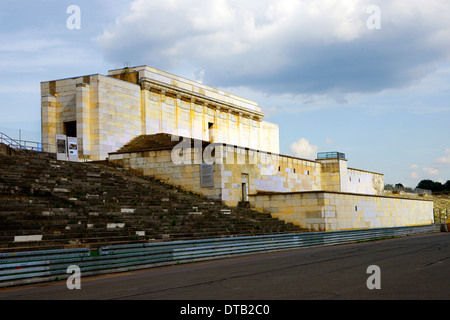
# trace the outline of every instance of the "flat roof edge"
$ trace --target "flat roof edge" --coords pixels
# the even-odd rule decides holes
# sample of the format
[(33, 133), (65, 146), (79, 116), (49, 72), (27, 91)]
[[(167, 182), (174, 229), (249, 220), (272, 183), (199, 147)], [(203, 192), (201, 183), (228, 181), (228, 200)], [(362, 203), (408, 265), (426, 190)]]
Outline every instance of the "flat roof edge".
[(319, 190), (312, 190), (310, 191), (285, 192), (279, 192), (261, 191), (254, 194), (248, 194), (248, 196), (260, 196), (283, 195), (306, 194), (314, 194), (325, 193), (347, 195), (367, 197), (374, 197), (392, 199), (413, 200), (422, 201), (426, 201), (433, 202), (433, 200), (429, 199), (406, 198), (402, 197), (397, 197), (381, 195), (367, 194), (362, 194), (346, 192), (333, 191)]

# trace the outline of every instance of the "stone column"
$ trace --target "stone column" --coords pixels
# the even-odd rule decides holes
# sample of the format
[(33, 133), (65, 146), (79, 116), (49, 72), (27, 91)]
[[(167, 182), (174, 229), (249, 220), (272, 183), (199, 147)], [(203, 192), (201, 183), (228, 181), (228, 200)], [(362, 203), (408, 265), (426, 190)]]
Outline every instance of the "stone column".
[(195, 125), (195, 99), (191, 97), (189, 100), (190, 100), (189, 111), (189, 120), (190, 124), (189, 128), (190, 132), (190, 136), (193, 138), (197, 138), (195, 136), (194, 123)]
[(216, 105), (213, 106), (214, 110), (214, 118), (213, 133), (212, 142), (222, 142), (224, 141), (220, 141), (220, 130), (221, 130), (225, 129), (221, 127), (222, 123), (220, 116), (220, 107)]
[(231, 110), (230, 110), (226, 108), (220, 110), (222, 110), (222, 112), (226, 112), (226, 132), (225, 137), (227, 145), (228, 144), (232, 144), (231, 141), (231, 134), (230, 130), (231, 124), (230, 122), (232, 121), (231, 118)]
[(245, 147), (247, 146), (243, 143), (241, 133), (241, 119), (243, 115), (242, 112), (238, 112), (237, 119), (236, 127), (237, 129), (238, 141), (238, 145)]
[(90, 109), (90, 85), (85, 83), (80, 83), (76, 85), (76, 126), (78, 142), (79, 153), (79, 157), (86, 159), (91, 159), (90, 156), (92, 155), (91, 136), (91, 130), (90, 126), (92, 122)]
[(207, 120), (208, 104), (206, 103), (202, 103), (202, 140), (209, 141), (210, 141), (210, 139)]
[(174, 100), (175, 120), (175, 130), (176, 135), (181, 136), (186, 136), (183, 131), (183, 126), (182, 122), (180, 118), (181, 108), (181, 95), (177, 94)]
[[(166, 92), (163, 90), (161, 90), (160, 95), (160, 132), (163, 133), (168, 133), (167, 130), (168, 129), (164, 127), (164, 124), (167, 119), (164, 119), (164, 115), (166, 100)], [(172, 134), (173, 134), (173, 132), (169, 132)]]
[(149, 81), (148, 80), (144, 78), (145, 79), (141, 79), (140, 86), (141, 84), (141, 134), (149, 134), (150, 132), (147, 127), (150, 123), (147, 119), (150, 115), (150, 108), (149, 104), (150, 90), (151, 86)]
[(53, 95), (45, 95), (41, 97), (41, 125), (42, 141), (42, 145), (43, 151), (47, 152), (56, 153), (56, 141), (55, 141), (57, 130), (57, 116), (56, 112), (57, 104), (57, 97)]

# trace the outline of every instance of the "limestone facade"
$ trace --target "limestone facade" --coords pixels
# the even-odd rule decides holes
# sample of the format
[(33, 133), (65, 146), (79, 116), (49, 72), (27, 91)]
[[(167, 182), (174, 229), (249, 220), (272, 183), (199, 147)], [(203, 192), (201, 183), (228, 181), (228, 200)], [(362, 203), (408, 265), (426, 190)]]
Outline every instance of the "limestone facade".
[[(245, 186), (247, 195), (254, 194), (281, 192), (282, 193), (325, 190), (329, 191), (363, 193), (373, 195), (383, 195), (384, 179), (382, 174), (347, 168), (347, 159), (308, 160), (236, 146), (215, 143), (210, 145), (205, 141), (200, 141), (199, 149), (192, 144), (183, 144), (186, 138), (174, 137), (179, 143), (164, 147), (159, 145), (157, 150), (135, 148), (130, 151), (120, 151), (109, 154), (109, 161), (123, 167), (128, 168), (145, 175), (153, 176), (174, 185), (178, 185), (190, 191), (199, 193), (220, 200), (229, 205), (236, 206), (239, 202), (248, 200), (243, 198), (243, 183)], [(202, 163), (211, 163), (214, 174), (214, 186), (201, 187), (200, 171)], [(178, 152), (173, 151), (179, 146), (183, 151), (183, 157), (177, 158)], [(147, 139), (154, 138), (148, 135)]]
[(326, 231), (391, 227), (433, 224), (433, 201), (381, 196), (336, 192), (319, 191), (315, 192), (279, 193), (267, 195), (249, 195), (251, 206), (262, 212), (269, 212), (273, 216), (288, 222), (316, 231)]
[(204, 140), (232, 144), (269, 152), (279, 153), (279, 130), (277, 125), (264, 121), (260, 106), (255, 102), (147, 66), (110, 70), (107, 76), (98, 74), (41, 82), (41, 97), (42, 138), (44, 151), (55, 152), (55, 138), (57, 134), (75, 135), (79, 139), (80, 159), (93, 160), (105, 160), (109, 153), (117, 150), (136, 136), (149, 134), (164, 133), (174, 134)]
[[(115, 164), (132, 170), (144, 175), (149, 175), (173, 185), (177, 185), (189, 191), (201, 194), (233, 206), (242, 201), (248, 201), (252, 207), (261, 212), (270, 213), (275, 217), (314, 231), (325, 231), (433, 224), (433, 202), (429, 200), (416, 200), (383, 196), (384, 190), (384, 179), (382, 174), (347, 167), (347, 159), (341, 157), (320, 159), (313, 161), (236, 146), (219, 144), (210, 145), (205, 141), (200, 141), (195, 148), (195, 143), (172, 145), (165, 147), (160, 144), (154, 150), (136, 149), (128, 151), (121, 151), (109, 154), (109, 161)], [(208, 186), (202, 186), (202, 166), (210, 163), (213, 183)], [(156, 142), (158, 137), (148, 136), (142, 140), (153, 138)], [(179, 136), (171, 141), (184, 141)], [(181, 145), (182, 153), (175, 148)]]

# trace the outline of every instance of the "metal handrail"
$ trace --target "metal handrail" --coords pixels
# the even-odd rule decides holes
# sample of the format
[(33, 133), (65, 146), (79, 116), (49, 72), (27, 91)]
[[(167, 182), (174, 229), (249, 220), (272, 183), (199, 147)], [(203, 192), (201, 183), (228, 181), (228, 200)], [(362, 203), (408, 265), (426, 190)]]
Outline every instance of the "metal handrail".
[(20, 148), (20, 144), (15, 140), (11, 138), (5, 134), (1, 132), (0, 133), (0, 142), (4, 143), (8, 146), (14, 148)]
[[(3, 143), (12, 148), (18, 150), (27, 150), (42, 151), (42, 146), (40, 143), (31, 141), (20, 140), (16, 140), (1, 132), (0, 133), (0, 143)], [(32, 144), (31, 146), (28, 144)]]

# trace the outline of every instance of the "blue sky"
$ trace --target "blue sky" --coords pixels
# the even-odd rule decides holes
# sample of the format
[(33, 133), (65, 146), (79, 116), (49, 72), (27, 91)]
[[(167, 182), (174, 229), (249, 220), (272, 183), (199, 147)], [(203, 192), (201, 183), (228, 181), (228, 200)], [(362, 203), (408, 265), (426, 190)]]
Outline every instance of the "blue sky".
[[(444, 182), (450, 179), (450, 21), (450, 3), (446, 0), (377, 1), (367, 0), (326, 1), (278, 0), (241, 1), (234, 0), (98, 1), (18, 1), (0, 2), (0, 128), (10, 128), (36, 132), (40, 131), (40, 82), (68, 77), (99, 73), (106, 74), (108, 70), (123, 67), (125, 62), (135, 65), (149, 65), (256, 101), (264, 109), (266, 120), (280, 125), (280, 153), (313, 159), (316, 152), (335, 151), (346, 153), (349, 167), (384, 173), (386, 183), (402, 183), (414, 188), (422, 178)], [(74, 16), (66, 11), (73, 4), (80, 9), (79, 29), (69, 29), (66, 22)]]

